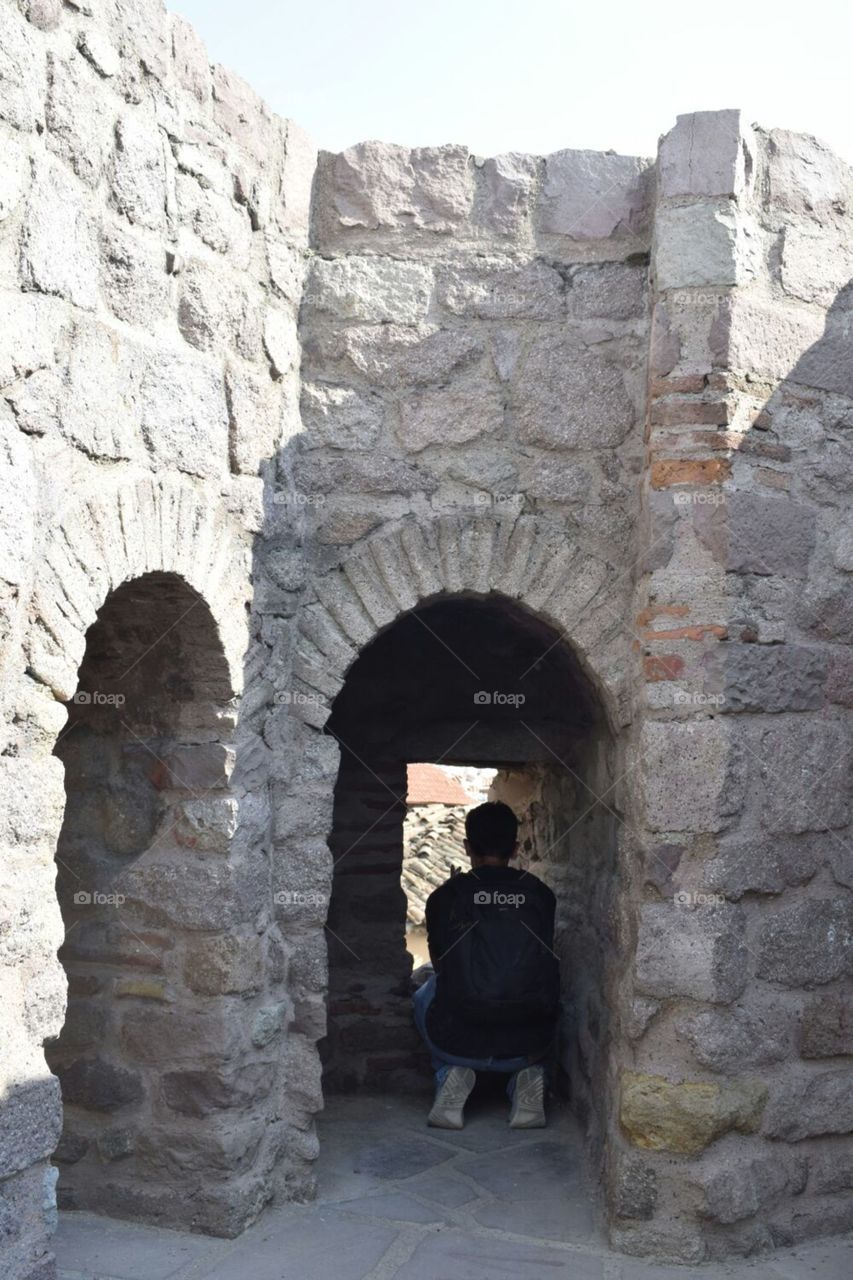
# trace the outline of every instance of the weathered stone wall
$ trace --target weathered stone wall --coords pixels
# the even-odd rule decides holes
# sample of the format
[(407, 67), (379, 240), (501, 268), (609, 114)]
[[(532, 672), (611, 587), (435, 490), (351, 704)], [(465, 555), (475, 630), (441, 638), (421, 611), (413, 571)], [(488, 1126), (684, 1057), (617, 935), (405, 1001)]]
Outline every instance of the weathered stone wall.
[[(13, 1280), (51, 1272), (47, 1234), (55, 1212), (55, 1170), (49, 1164), (62, 1124), (58, 1079), (48, 1071), (42, 1046), (62, 1031), (67, 985), (56, 952), (63, 940), (54, 862), (64, 805), (60, 755), (80, 745), (85, 731), (66, 713), (96, 614), (122, 584), (156, 574), (166, 593), (137, 604), (111, 642), (108, 667), (127, 703), (111, 775), (102, 723), (89, 760), (68, 757), (68, 832), (87, 868), (82, 892), (123, 894), (126, 907), (68, 901), (69, 872), (60, 867), (75, 982), (69, 1022), (58, 1045), (72, 1123), (60, 1182), (79, 1203), (228, 1234), (240, 1229), (310, 1152), (281, 1097), (289, 1062), (282, 1041), (288, 1014), (285, 946), (271, 913), (262, 727), (263, 618), (247, 609), (264, 598), (264, 578), (253, 563), (253, 542), (264, 522), (264, 484), (273, 489), (276, 450), (298, 427), (296, 323), (314, 156), (300, 131), (272, 115), (245, 84), (209, 61), (193, 31), (154, 0), (111, 0), (93, 5), (44, 0), (0, 3), (0, 382), (3, 683), (0, 1071), (0, 1271)], [(168, 741), (204, 751), (219, 742), (229, 787), (206, 773), (198, 755), (184, 760), (192, 796), (167, 791), (176, 807), (152, 844), (143, 837), (147, 819), (128, 805), (121, 766), (135, 734), (154, 751), (161, 693), (177, 716)], [(127, 670), (141, 654), (133, 638), (176, 621), (167, 601), (179, 590), (190, 613), (171, 638), (209, 612), (208, 652), (185, 670), (194, 698), (180, 682), (146, 692)], [(124, 851), (121, 868), (95, 856), (102, 789), (112, 804), (106, 831)], [(217, 715), (202, 672), (219, 662), (235, 702)], [(215, 812), (227, 794), (234, 813)]]
[[(447, 595), (512, 601), (562, 634), (595, 694), (612, 740), (617, 847), (601, 1122), (614, 1243), (627, 1250), (695, 1260), (842, 1229), (850, 1220), (849, 848), (850, 616), (848, 269), (853, 189), (849, 169), (809, 138), (750, 130), (735, 112), (683, 116), (652, 161), (580, 151), (478, 160), (458, 146), (412, 149), (372, 143), (322, 157), (229, 72), (211, 67), (194, 33), (152, 0), (111, 0), (99, 6), (44, 0), (0, 0), (0, 386), (4, 745), (0, 1160), (2, 1268), (14, 1280), (47, 1275), (60, 1099), (42, 1048), (62, 1030), (65, 991), (54, 861), (64, 808), (62, 769), (54, 754), (93, 622), (116, 588), (152, 573), (201, 597), (234, 699), (215, 740), (235, 753), (227, 783), (237, 811), (223, 848), (181, 840), (132, 861), (139, 913), (180, 941), (210, 948), (211, 999), (224, 1014), (221, 1054), (184, 1084), (208, 1119), (183, 1125), (156, 1070), (145, 1101), (187, 1146), (135, 1199), (135, 1213), (235, 1232), (274, 1194), (310, 1195), (328, 976), (324, 929), (333, 874), (329, 844), (339, 746), (322, 728), (357, 654), (414, 605)], [(186, 1025), (184, 980), (166, 959), (147, 995), (116, 997), (115, 1024)], [(133, 1131), (133, 1102), (96, 1127)], [(129, 1194), (119, 1160), (107, 1160), (104, 1184)]]

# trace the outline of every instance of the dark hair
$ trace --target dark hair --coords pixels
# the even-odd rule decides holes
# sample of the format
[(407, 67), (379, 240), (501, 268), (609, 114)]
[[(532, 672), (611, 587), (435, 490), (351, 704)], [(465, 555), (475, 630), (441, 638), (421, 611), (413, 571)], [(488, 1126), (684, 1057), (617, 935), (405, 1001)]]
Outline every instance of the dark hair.
[(518, 821), (514, 812), (508, 805), (502, 802), (487, 802), (469, 811), (465, 821), (466, 834), (474, 855), (482, 857), (496, 857), (507, 860), (511, 857), (517, 839)]

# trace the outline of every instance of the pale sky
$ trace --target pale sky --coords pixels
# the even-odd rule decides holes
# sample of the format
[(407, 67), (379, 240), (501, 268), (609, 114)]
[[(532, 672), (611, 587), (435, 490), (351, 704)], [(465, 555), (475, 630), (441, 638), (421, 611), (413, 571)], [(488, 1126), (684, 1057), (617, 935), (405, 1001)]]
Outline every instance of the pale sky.
[(296, 119), (324, 149), (339, 150), (354, 142), (374, 138), (411, 145), (458, 142), (483, 156), (513, 150), (542, 154), (570, 146), (653, 156), (659, 136), (672, 126), (678, 113), (741, 106), (751, 122), (814, 133), (853, 164), (853, 0), (705, 0), (610, 0), (333, 0), (166, 0), (192, 22), (205, 41), (211, 58), (242, 74), (279, 114)]

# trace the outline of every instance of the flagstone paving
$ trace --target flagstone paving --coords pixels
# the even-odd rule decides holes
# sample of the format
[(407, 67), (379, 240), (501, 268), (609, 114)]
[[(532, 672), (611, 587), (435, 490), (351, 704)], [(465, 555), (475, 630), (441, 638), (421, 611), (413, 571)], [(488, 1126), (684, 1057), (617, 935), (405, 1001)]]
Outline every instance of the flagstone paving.
[(853, 1239), (833, 1239), (739, 1263), (684, 1267), (646, 1263), (608, 1250), (598, 1208), (588, 1184), (579, 1129), (567, 1107), (552, 1108), (547, 1130), (517, 1132), (507, 1129), (505, 1105), (494, 1096), (470, 1103), (467, 1127), (458, 1133), (426, 1129), (424, 1098), (332, 1098), (322, 1119), (319, 1199), (311, 1204), (270, 1209), (237, 1240), (221, 1240), (119, 1222), (82, 1213), (62, 1213), (55, 1243), (60, 1280), (502, 1280), (560, 1280), (828, 1280), (848, 1280), (853, 1273)]

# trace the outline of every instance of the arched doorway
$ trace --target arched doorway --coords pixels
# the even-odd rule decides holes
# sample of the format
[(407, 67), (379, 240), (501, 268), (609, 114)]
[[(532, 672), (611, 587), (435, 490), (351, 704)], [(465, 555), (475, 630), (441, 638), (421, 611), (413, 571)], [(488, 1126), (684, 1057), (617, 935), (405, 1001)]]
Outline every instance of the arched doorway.
[[(238, 1028), (229, 1016), (229, 978), (241, 937), (227, 927), (225, 866), (237, 818), (237, 801), (229, 783), (234, 762), (234, 688), (213, 617), (203, 598), (177, 574), (152, 571), (111, 590), (88, 632), (77, 688), (55, 750), (65, 769), (66, 811), (56, 850), (57, 889), (66, 932), (60, 955), (68, 977), (68, 1008), (62, 1033), (45, 1045), (48, 1062), (61, 1081), (65, 1126), (56, 1156), (59, 1206), (194, 1226), (222, 1233), (223, 1222), (216, 1223), (217, 1187), (234, 1171), (224, 1154), (237, 1138), (221, 1114), (258, 1081), (231, 1079), (239, 1062)], [(223, 882), (219, 907), (211, 912), (202, 888), (212, 878)]]
[(522, 821), (522, 863), (552, 886), (559, 901), (556, 948), (561, 958), (564, 994), (559, 1056), (559, 1079), (597, 1147), (607, 1127), (606, 1089), (610, 996), (618, 954), (614, 939), (618, 750), (593, 681), (560, 633), (525, 607), (497, 593), (444, 595), (401, 615), (360, 652), (334, 702), (327, 729), (341, 745), (331, 841), (334, 869), (327, 933), (329, 952), (329, 1027), (323, 1050), (326, 1092), (422, 1092), (430, 1087), (427, 1061), (410, 1020), (410, 958), (405, 945), (405, 897), (401, 884), (406, 763), (426, 761), (496, 767), (495, 793), (514, 805)]

